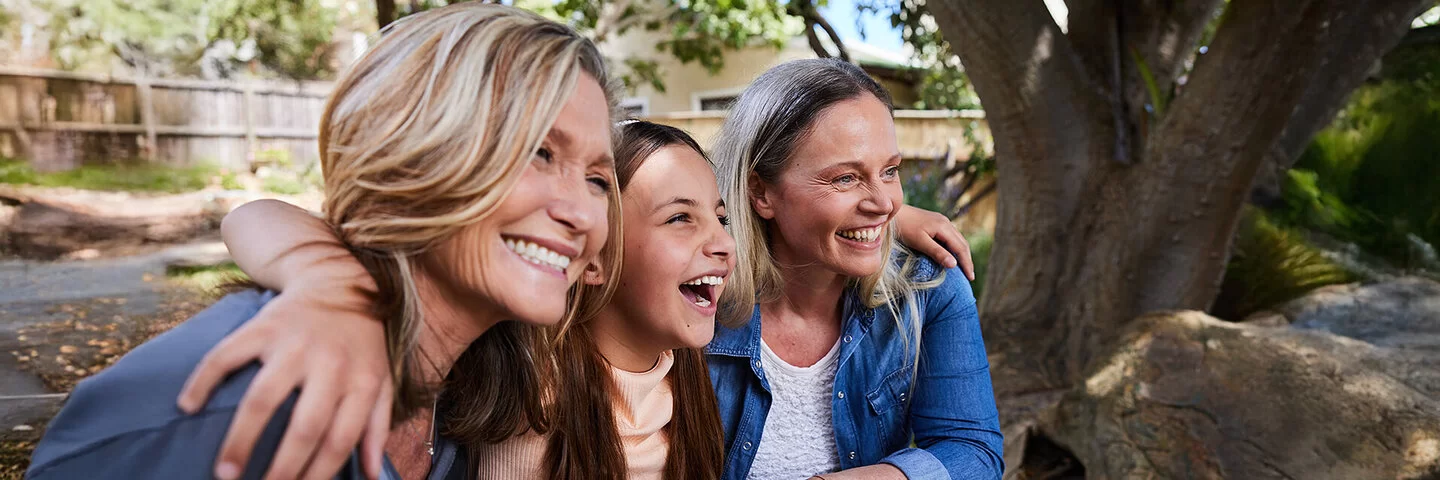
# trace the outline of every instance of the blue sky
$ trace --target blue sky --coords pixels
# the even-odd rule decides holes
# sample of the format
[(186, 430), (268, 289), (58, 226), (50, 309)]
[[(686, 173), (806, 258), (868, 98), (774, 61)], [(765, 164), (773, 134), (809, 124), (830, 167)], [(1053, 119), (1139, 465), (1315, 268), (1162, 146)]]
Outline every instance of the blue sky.
[[(827, 5), (821, 8), (821, 12), (836, 30), (843, 42), (862, 42), (888, 50), (900, 51), (902, 47), (900, 31), (891, 27), (887, 13), (859, 15), (854, 0), (829, 0)], [(866, 38), (861, 40), (860, 27), (866, 32)], [(861, 26), (857, 28), (856, 16), (859, 16)]]

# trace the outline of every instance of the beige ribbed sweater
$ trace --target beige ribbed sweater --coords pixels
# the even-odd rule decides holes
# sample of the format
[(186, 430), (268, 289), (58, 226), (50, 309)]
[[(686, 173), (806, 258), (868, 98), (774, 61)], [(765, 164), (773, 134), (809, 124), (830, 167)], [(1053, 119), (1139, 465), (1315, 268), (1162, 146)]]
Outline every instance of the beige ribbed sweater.
[[(622, 400), (615, 405), (617, 425), (627, 460), (628, 479), (661, 479), (668, 451), (668, 440), (662, 429), (671, 421), (673, 410), (673, 398), (671, 388), (665, 379), (674, 362), (673, 354), (667, 351), (650, 371), (639, 373), (628, 372), (612, 367), (611, 371)], [(545, 479), (542, 469), (546, 443), (545, 437), (531, 433), (525, 433), (498, 444), (490, 445), (477, 452), (480, 469), (478, 478), (507, 480), (514, 479)]]

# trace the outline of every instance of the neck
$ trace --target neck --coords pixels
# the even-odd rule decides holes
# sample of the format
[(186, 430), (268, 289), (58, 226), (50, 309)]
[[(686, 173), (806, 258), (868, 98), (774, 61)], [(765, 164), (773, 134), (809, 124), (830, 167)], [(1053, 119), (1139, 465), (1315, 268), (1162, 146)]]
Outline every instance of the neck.
[(415, 277), (418, 300), (424, 320), (420, 328), (417, 349), (421, 379), (428, 385), (438, 386), (442, 383), (457, 360), (472, 343), (501, 320), (501, 316), (495, 308), (482, 305), (460, 303), (453, 300), (474, 297), (451, 291), (433, 278), (417, 267)]
[(656, 365), (663, 353), (673, 348), (655, 341), (653, 336), (631, 329), (624, 315), (615, 309), (608, 306), (598, 313), (596, 317), (590, 320), (590, 331), (597, 350), (609, 363), (623, 370), (636, 373), (649, 371)]
[(780, 297), (773, 301), (762, 304), (762, 310), (768, 310), (777, 320), (788, 317), (806, 319), (810, 321), (832, 321), (839, 317), (840, 302), (849, 278), (812, 262), (793, 261), (795, 257), (783, 243), (777, 242), (772, 249), (773, 255), (780, 270), (783, 285)]

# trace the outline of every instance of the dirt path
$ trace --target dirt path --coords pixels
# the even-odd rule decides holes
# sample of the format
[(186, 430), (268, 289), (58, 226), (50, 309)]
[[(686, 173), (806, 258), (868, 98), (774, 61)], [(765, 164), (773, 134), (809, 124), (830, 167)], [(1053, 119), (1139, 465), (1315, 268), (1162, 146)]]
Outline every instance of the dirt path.
[[(171, 248), (163, 251), (131, 257), (52, 263), (15, 260), (0, 262), (0, 439), (26, 437), (36, 419), (48, 415), (47, 408), (55, 404), (70, 381), (55, 377), (71, 373), (78, 378), (97, 365), (86, 363), (85, 353), (99, 359), (105, 351), (128, 347), (122, 342), (159, 322), (174, 322), (179, 314), (187, 316), (207, 302), (203, 295), (166, 277), (167, 266), (175, 263), (216, 264), (227, 258), (222, 244), (207, 242)], [(36, 372), (46, 372), (44, 381)]]

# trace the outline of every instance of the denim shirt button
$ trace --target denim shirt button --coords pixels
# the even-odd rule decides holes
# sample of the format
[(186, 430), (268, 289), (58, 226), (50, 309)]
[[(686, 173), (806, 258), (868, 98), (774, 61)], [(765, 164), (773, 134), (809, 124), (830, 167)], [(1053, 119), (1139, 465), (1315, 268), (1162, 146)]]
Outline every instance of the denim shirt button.
[(747, 451), (751, 449), (753, 447), (752, 446), (751, 442), (745, 442), (742, 447), (742, 449)]
[(844, 392), (839, 392), (838, 394), (838, 398), (842, 399), (845, 397)]
[(848, 456), (850, 460), (855, 460), (856, 458), (856, 452), (852, 451), (850, 452), (849, 452)]
[(844, 338), (844, 342), (846, 343), (850, 343), (852, 340), (852, 336), (850, 335), (845, 335)]

